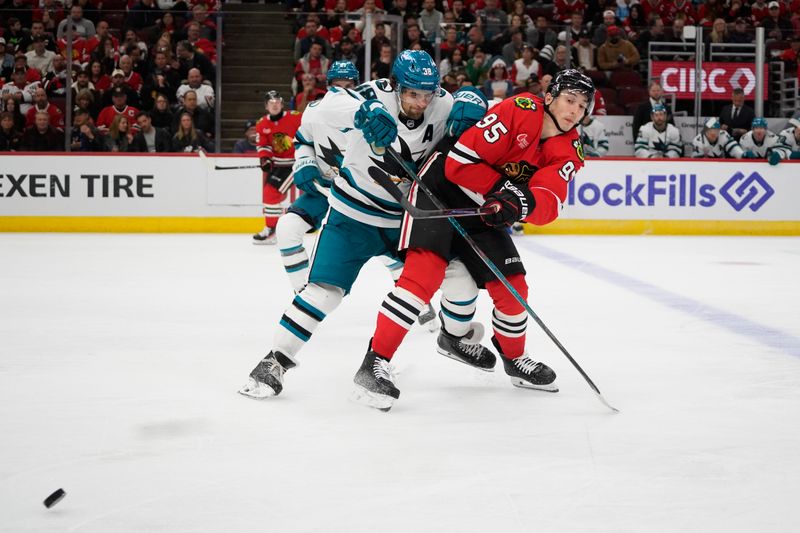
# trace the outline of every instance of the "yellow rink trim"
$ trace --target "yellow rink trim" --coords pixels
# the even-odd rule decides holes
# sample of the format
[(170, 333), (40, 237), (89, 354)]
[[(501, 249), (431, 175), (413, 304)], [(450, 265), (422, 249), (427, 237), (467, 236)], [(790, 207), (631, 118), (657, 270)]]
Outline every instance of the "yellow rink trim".
[(0, 217), (0, 232), (99, 232), (122, 233), (256, 233), (264, 227), (263, 217), (245, 218), (236, 218), (220, 217), (216, 218), (196, 217), (68, 217)]
[[(0, 217), (0, 232), (97, 232), (140, 233), (254, 233), (263, 228), (263, 217), (246, 218), (160, 217)], [(560, 219), (544, 227), (525, 224), (525, 233), (532, 234), (636, 235), (737, 235), (800, 236), (800, 221), (776, 221), (644, 220), (578, 220)]]
[(601, 235), (737, 235), (762, 236), (800, 236), (800, 221), (728, 221), (706, 220), (579, 220), (561, 219), (545, 226), (524, 225), (526, 234), (578, 234)]

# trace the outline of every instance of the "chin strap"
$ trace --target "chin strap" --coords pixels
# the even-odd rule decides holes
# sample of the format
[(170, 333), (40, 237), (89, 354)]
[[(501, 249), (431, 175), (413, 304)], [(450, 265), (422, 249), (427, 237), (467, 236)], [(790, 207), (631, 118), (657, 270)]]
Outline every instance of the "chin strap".
[(277, 115), (269, 115), (269, 119), (274, 122), (276, 122), (280, 120), (284, 114), (284, 111), (282, 111)]

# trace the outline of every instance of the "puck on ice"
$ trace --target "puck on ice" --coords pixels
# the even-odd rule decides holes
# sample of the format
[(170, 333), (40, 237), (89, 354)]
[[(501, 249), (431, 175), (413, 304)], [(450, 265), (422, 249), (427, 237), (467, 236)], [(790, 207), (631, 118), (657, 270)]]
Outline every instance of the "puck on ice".
[(66, 492), (61, 488), (59, 488), (45, 499), (43, 503), (44, 503), (45, 507), (49, 509), (60, 501), (66, 496)]

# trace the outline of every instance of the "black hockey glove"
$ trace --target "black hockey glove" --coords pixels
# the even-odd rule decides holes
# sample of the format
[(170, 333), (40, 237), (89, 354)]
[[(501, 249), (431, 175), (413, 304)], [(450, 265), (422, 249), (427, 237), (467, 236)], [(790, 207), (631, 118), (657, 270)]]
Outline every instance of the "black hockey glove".
[(481, 215), (483, 222), (489, 226), (496, 228), (508, 227), (525, 218), (535, 209), (535, 199), (531, 191), (526, 184), (519, 186), (515, 185), (509, 180), (504, 180), (500, 188), (486, 196), (483, 207), (493, 206), (497, 212), (491, 214)]
[(273, 165), (272, 160), (270, 157), (261, 157), (260, 160), (260, 164), (262, 171), (268, 174), (271, 174)]

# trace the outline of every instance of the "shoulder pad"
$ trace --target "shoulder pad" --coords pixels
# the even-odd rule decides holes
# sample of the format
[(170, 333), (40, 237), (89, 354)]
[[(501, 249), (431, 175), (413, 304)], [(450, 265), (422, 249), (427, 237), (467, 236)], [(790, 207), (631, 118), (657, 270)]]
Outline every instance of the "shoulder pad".
[(394, 92), (390, 80), (383, 78), (385, 79), (380, 79), (375, 81), (374, 83), (377, 88), (384, 92), (390, 93)]

